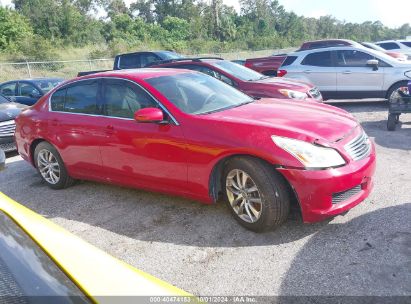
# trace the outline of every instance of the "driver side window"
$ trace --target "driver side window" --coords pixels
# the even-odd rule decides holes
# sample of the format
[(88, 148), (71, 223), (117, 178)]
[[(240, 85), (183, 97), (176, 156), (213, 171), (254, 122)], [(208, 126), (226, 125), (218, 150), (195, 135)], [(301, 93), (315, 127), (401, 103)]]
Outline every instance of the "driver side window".
[(341, 51), (337, 51), (337, 66), (342, 67), (366, 67), (367, 65), (367, 61), (373, 59), (375, 59), (375, 57), (369, 54), (360, 51), (354, 50), (339, 50)]
[(104, 113), (108, 116), (113, 117), (133, 119), (135, 112), (141, 109), (149, 107), (157, 107), (156, 102), (142, 89), (136, 85), (128, 81), (120, 80), (104, 80)]

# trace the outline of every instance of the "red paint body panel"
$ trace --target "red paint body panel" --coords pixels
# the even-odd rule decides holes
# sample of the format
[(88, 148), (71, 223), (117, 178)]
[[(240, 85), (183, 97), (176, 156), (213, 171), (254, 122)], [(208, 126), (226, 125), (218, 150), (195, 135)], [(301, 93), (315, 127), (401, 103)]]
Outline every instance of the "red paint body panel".
[[(86, 116), (82, 114), (69, 114), (49, 111), (48, 103), (50, 94), (42, 98), (36, 105), (23, 111), (16, 120), (16, 140), (20, 156), (31, 162), (32, 154), (30, 147), (35, 140), (42, 139), (54, 145), (61, 155), (71, 176), (75, 178), (100, 181), (179, 195), (211, 204), (214, 200), (210, 193), (210, 179), (213, 169), (220, 160), (232, 155), (247, 155), (257, 157), (276, 167), (296, 191), (305, 222), (313, 222), (346, 211), (367, 197), (371, 189), (371, 179), (375, 169), (375, 150), (366, 158), (360, 161), (353, 161), (342, 147), (362, 131), (357, 121), (346, 111), (324, 104), (275, 99), (264, 99), (242, 106), (206, 115), (191, 115), (182, 112), (144, 80), (148, 78), (188, 72), (184, 70), (162, 69), (143, 69), (133, 71), (110, 72), (88, 76), (85, 78), (111, 77), (124, 78), (140, 84), (156, 98), (173, 116), (179, 124), (138, 123), (131, 119), (120, 119), (103, 116)], [(312, 142), (316, 142), (335, 148), (348, 163), (344, 166), (336, 169), (318, 170), (305, 170), (300, 162), (288, 153), (276, 146), (271, 139), (272, 134)], [(363, 191), (351, 200), (335, 206), (330, 203), (332, 193), (346, 190), (358, 184), (363, 185)]]

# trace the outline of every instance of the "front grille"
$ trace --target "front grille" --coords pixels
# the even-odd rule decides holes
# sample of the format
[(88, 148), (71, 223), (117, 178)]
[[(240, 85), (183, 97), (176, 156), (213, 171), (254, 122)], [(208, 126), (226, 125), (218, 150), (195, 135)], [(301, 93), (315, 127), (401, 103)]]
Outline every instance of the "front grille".
[(361, 184), (350, 189), (345, 191), (332, 194), (332, 204), (337, 204), (343, 202), (347, 200), (353, 196), (361, 192)]
[(13, 136), (15, 131), (15, 121), (13, 120), (8, 120), (10, 121), (0, 122), (0, 137), (6, 137)]
[(317, 100), (322, 98), (322, 96), (319, 90), (317, 89), (319, 88), (314, 87), (316, 88), (310, 89), (309, 94), (310, 94), (312, 98), (317, 99)]
[(371, 145), (370, 141), (368, 137), (364, 131), (362, 131), (362, 133), (347, 144), (344, 147), (346, 151), (351, 157), (354, 161), (360, 160), (366, 157), (370, 154), (371, 149)]

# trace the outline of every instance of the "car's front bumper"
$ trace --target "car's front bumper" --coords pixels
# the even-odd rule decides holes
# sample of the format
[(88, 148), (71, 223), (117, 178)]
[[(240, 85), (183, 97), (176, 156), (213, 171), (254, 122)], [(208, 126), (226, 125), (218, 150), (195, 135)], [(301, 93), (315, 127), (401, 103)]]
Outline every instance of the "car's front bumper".
[(278, 169), (289, 182), (294, 190), (299, 201), (304, 222), (316, 222), (345, 212), (362, 202), (370, 193), (373, 186), (373, 182), (372, 178), (375, 172), (376, 162), (375, 148), (373, 144), (370, 155), (364, 159), (357, 161), (353, 161), (343, 167), (324, 170), (308, 170), (281, 168)]

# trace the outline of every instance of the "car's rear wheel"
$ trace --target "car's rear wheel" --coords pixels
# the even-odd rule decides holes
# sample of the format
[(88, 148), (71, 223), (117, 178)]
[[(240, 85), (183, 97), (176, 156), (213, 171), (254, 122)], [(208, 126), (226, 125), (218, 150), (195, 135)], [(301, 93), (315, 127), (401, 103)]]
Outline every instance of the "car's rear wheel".
[(40, 142), (36, 147), (34, 153), (34, 159), (36, 167), (42, 179), (46, 182), (48, 186), (54, 189), (61, 189), (66, 188), (70, 186), (74, 183), (74, 179), (69, 176), (62, 159), (60, 155), (56, 149), (52, 145), (47, 142)]
[(290, 200), (288, 191), (284, 179), (268, 165), (264, 162), (257, 159), (245, 157), (231, 159), (226, 165), (224, 169), (223, 179), (225, 198), (236, 220), (245, 227), (256, 232), (261, 232), (271, 230), (281, 225), (287, 218), (290, 207)]

